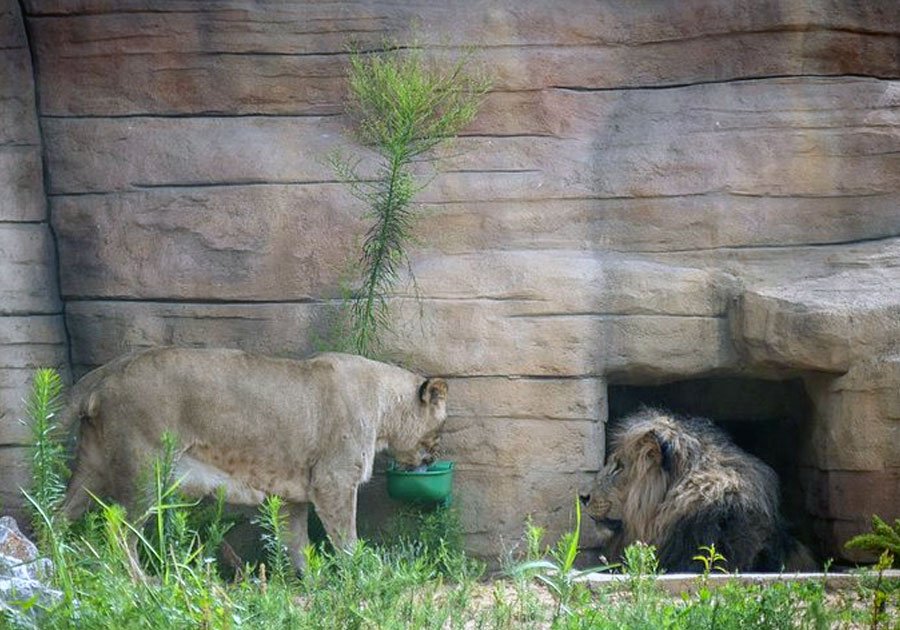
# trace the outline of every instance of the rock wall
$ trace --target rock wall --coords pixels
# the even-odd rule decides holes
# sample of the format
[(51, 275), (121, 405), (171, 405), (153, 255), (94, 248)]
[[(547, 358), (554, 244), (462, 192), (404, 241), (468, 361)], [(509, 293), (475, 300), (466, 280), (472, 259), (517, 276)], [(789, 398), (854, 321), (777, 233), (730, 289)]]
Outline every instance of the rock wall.
[(58, 292), (55, 250), (49, 226), (44, 188), (40, 138), (31, 60), (25, 29), (18, 3), (12, 0), (1, 0), (0, 5), (0, 512), (17, 514), (22, 500), (19, 487), (27, 484), (26, 451), (27, 428), (18, 421), (24, 417), (24, 404), (33, 368), (51, 366), (67, 370), (67, 353), (61, 303)]
[[(525, 512), (554, 533), (568, 526), (573, 496), (602, 462), (608, 383), (641, 385), (714, 375), (804, 379), (814, 406), (814, 431), (797, 449), (805, 470), (802, 482), (824, 551), (838, 553), (841, 536), (864, 527), (870, 512), (897, 517), (900, 431), (897, 373), (900, 320), (900, 17), (893, 1), (678, 2), (483, 0), (326, 3), (174, 0), (163, 5), (142, 0), (23, 0), (37, 75), (50, 204), (74, 370), (83, 372), (130, 348), (157, 344), (224, 345), (289, 356), (309, 353), (335, 298), (343, 270), (364, 227), (360, 208), (323, 162), (326, 152), (346, 144), (341, 106), (348, 40), (368, 49), (416, 30), (437, 56), (454, 57), (467, 45), (496, 79), (482, 113), (465, 133), (422, 198), (431, 208), (419, 229), (422, 245), (413, 255), (424, 321), (407, 290), (393, 300), (400, 317), (392, 348), (412, 368), (452, 378), (452, 411), (445, 446), (458, 463), (458, 496), (471, 549), (490, 556), (519, 538)], [(378, 477), (363, 498), (365, 512), (378, 512), (383, 501)]]

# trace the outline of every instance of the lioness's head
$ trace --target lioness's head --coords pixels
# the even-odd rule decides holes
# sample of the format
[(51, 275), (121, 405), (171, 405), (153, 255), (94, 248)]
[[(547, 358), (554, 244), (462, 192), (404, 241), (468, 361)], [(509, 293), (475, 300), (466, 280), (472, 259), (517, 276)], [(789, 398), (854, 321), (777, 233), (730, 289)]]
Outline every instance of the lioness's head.
[(423, 382), (414, 403), (414, 409), (411, 418), (407, 418), (402, 429), (389, 446), (395, 460), (403, 466), (416, 467), (434, 461), (440, 438), (439, 433), (446, 418), (446, 403), (448, 388), (446, 381), (440, 378), (431, 378)]
[(584, 510), (594, 521), (604, 543), (622, 531), (623, 518), (622, 509), (622, 478), (620, 474), (622, 469), (621, 463), (615, 458), (611, 457), (604, 468), (599, 471), (589, 494), (580, 494), (580, 500), (584, 506)]

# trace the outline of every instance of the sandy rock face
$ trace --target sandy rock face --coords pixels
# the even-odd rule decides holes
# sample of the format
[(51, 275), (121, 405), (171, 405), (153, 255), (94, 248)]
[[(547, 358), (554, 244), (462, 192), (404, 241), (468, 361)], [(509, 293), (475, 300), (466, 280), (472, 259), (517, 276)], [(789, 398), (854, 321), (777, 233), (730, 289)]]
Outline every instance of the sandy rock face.
[(32, 372), (36, 367), (53, 366), (68, 372), (67, 344), (58, 289), (56, 248), (48, 223), (47, 202), (43, 180), (44, 174), (30, 50), (18, 2), (4, 0), (0, 5), (0, 506), (21, 518), (22, 496), (18, 489), (27, 478), (25, 449), (21, 448), (27, 437), (26, 427), (19, 421), (24, 415), (23, 399), (27, 394)]
[[(386, 36), (406, 37), (413, 27), (446, 58), (471, 45), (495, 81), (481, 114), (446, 155), (420, 199), (430, 207), (419, 224), (413, 259), (421, 302), (404, 286), (394, 296), (396, 327), (388, 344), (413, 369), (452, 378), (446, 453), (457, 461), (458, 500), (471, 549), (492, 556), (520, 536), (526, 512), (554, 534), (569, 526), (573, 497), (602, 463), (612, 390), (689, 382), (715, 388), (717, 377), (801, 381), (809, 402), (794, 446), (799, 471), (781, 484), (799, 498), (818, 552), (840, 556), (844, 537), (867, 528), (870, 512), (896, 518), (900, 442), (898, 389), (900, 252), (900, 18), (894, 2), (721, 2), (706, 0), (660, 3), (576, 0), (563, 9), (548, 0), (324, 4), (178, 1), (154, 8), (140, 0), (25, 0), (0, 0), (0, 53), (10, 77), (0, 85), (0, 502), (18, 501), (13, 481), (24, 477), (23, 453), (20, 404), (32, 367), (63, 364), (69, 352), (77, 375), (130, 349), (162, 344), (238, 347), (271, 354), (303, 356), (324, 336), (339, 287), (365, 229), (363, 211), (322, 159), (333, 148), (352, 149), (342, 114), (347, 39), (372, 49)], [(386, 509), (379, 476), (361, 499), (374, 524)], [(749, 423), (764, 409), (743, 412)]]

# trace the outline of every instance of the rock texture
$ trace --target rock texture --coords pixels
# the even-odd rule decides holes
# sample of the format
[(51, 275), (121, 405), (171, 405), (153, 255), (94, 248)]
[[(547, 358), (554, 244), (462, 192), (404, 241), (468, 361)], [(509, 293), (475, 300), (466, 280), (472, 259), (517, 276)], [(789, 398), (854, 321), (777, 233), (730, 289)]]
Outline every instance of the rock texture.
[(52, 570), (52, 564), (48, 559), (39, 557), (38, 549), (20, 530), (16, 521), (11, 516), (0, 517), (0, 575), (19, 579), (32, 580), (45, 579)]
[[(495, 80), (482, 112), (443, 161), (421, 199), (430, 207), (417, 229), (421, 243), (412, 256), (422, 303), (402, 287), (393, 300), (399, 320), (390, 347), (410, 367), (454, 379), (446, 449), (458, 462), (458, 496), (471, 549), (491, 556), (520, 537), (526, 512), (554, 534), (569, 526), (573, 496), (603, 461), (608, 384), (642, 386), (705, 377), (802, 378), (812, 403), (809, 433), (796, 448), (804, 474), (781, 482), (800, 487), (822, 553), (841, 555), (842, 537), (867, 527), (870, 512), (897, 517), (900, 292), (900, 16), (894, 2), (688, 0), (676, 3), (575, 0), (563, 8), (546, 0), (366, 1), (347, 3), (173, 0), (163, 7), (145, 0), (23, 0), (37, 78), (50, 205), (74, 369), (79, 374), (131, 348), (160, 344), (223, 345), (294, 357), (309, 352), (323, 334), (363, 228), (362, 209), (323, 162), (328, 151), (347, 147), (342, 105), (348, 40), (367, 50), (416, 31), (437, 57), (452, 58), (469, 45)], [(1, 258), (37, 277), (55, 266), (44, 226), (37, 144), (33, 118), (26, 146), (9, 149), (0, 199), (31, 199), (14, 205)], [(64, 339), (33, 323), (10, 322), (0, 337), (38, 339), (49, 352)], [(0, 95), (0, 121), (34, 110), (27, 88)], [(20, 303), (41, 303), (30, 280), (20, 275), (0, 285)], [(361, 499), (366, 515), (384, 511), (379, 477)], [(15, 15), (0, 30), (24, 47), (24, 36)], [(869, 484), (864, 501), (853, 493)]]
[[(20, 530), (16, 522), (11, 516), (0, 517), (0, 613), (8, 613), (14, 620), (34, 619), (38, 614), (41, 606), (49, 606), (62, 599), (62, 593), (47, 587), (44, 583), (52, 573), (53, 567), (49, 559), (39, 557), (37, 548)], [(27, 606), (24, 613), (17, 604), (31, 601), (39, 606)], [(26, 627), (32, 624), (24, 623)]]
[(27, 431), (21, 420), (33, 370), (38, 367), (52, 366), (67, 371), (67, 348), (61, 302), (58, 295), (56, 254), (49, 224), (44, 188), (40, 138), (30, 51), (18, 1), (0, 0), (0, 507), (20, 516), (21, 497), (19, 487), (27, 484), (25, 449), (19, 447), (26, 441)]

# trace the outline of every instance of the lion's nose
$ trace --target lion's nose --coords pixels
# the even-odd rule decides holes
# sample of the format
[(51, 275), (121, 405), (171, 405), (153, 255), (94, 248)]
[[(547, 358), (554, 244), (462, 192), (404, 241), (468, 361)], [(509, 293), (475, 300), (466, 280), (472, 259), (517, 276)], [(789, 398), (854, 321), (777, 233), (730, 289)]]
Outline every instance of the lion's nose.
[(429, 453), (430, 454), (427, 454), (423, 457), (422, 462), (425, 465), (431, 465), (435, 460), (435, 459), (434, 455)]
[(579, 499), (582, 504), (586, 506), (589, 503), (590, 499), (590, 495), (579, 494)]

